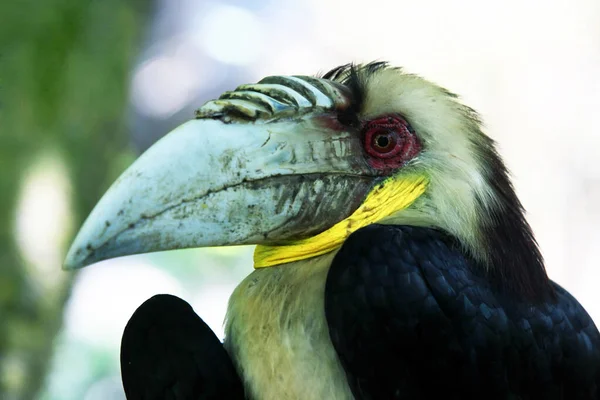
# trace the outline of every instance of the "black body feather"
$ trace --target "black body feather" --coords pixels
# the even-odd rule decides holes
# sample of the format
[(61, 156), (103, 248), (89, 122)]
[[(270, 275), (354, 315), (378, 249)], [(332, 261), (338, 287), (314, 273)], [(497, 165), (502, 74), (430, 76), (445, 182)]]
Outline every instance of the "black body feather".
[(532, 302), (499, 285), (473, 260), (463, 254), (460, 246), (453, 238), (435, 229), (403, 226), (372, 225), (356, 232), (349, 237), (333, 261), (326, 284), (325, 308), (331, 339), (347, 374), (350, 385), (357, 399), (422, 399), (431, 398), (464, 399), (600, 399), (600, 334), (589, 316), (579, 303), (564, 289), (551, 281), (555, 294), (554, 298)]
[(191, 400), (244, 399), (244, 394), (242, 384), (227, 353), (218, 339), (187, 302), (170, 295), (156, 295), (142, 304), (132, 316), (125, 329), (121, 346), (121, 365), (123, 385), (128, 400)]

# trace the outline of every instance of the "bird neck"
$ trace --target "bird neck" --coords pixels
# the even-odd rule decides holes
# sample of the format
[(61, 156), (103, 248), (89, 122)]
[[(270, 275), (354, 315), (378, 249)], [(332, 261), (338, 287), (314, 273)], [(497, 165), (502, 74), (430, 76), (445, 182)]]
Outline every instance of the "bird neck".
[(324, 306), (325, 286), (329, 269), (336, 251), (324, 255), (272, 268), (262, 268), (255, 270), (237, 286), (229, 300), (225, 328), (226, 336), (224, 344), (246, 385), (246, 392), (249, 398), (274, 399), (348, 399), (352, 396), (345, 373), (330, 339)]

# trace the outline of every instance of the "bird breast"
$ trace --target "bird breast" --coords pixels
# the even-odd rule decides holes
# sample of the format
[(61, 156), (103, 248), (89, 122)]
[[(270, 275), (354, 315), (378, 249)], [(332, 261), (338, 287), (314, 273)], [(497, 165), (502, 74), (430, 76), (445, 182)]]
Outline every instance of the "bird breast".
[(247, 395), (254, 399), (330, 399), (353, 399), (343, 368), (330, 340), (324, 308), (324, 292), (327, 275), (334, 253), (323, 256), (288, 264), (255, 270), (236, 288), (230, 299), (225, 330), (226, 334), (225, 346), (233, 360), (245, 384)]

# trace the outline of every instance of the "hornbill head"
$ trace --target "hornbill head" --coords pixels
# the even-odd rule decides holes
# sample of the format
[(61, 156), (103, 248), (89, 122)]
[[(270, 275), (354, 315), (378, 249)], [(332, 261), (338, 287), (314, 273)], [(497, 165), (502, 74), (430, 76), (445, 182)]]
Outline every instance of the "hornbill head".
[(68, 254), (65, 265), (69, 270), (113, 257), (155, 251), (195, 247), (256, 244), (255, 267), (260, 268), (314, 257), (337, 250), (351, 233), (371, 223), (432, 226), (454, 236), (466, 252), (507, 287), (526, 295), (539, 295), (548, 290), (542, 259), (493, 141), (483, 133), (477, 113), (460, 103), (454, 94), (419, 77), (379, 62), (362, 65), (347, 65), (334, 69), (321, 77), (295, 76), (272, 76), (255, 84), (243, 85), (198, 109), (196, 118), (176, 128), (144, 153), (109, 189), (84, 224)]

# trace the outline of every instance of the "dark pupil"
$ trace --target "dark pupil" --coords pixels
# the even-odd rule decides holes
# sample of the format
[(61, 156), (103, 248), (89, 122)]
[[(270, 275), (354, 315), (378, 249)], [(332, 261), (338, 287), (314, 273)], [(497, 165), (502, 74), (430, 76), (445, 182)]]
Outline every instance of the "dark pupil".
[(376, 138), (376, 145), (381, 148), (385, 148), (389, 145), (390, 141), (389, 137), (384, 135), (378, 135)]

